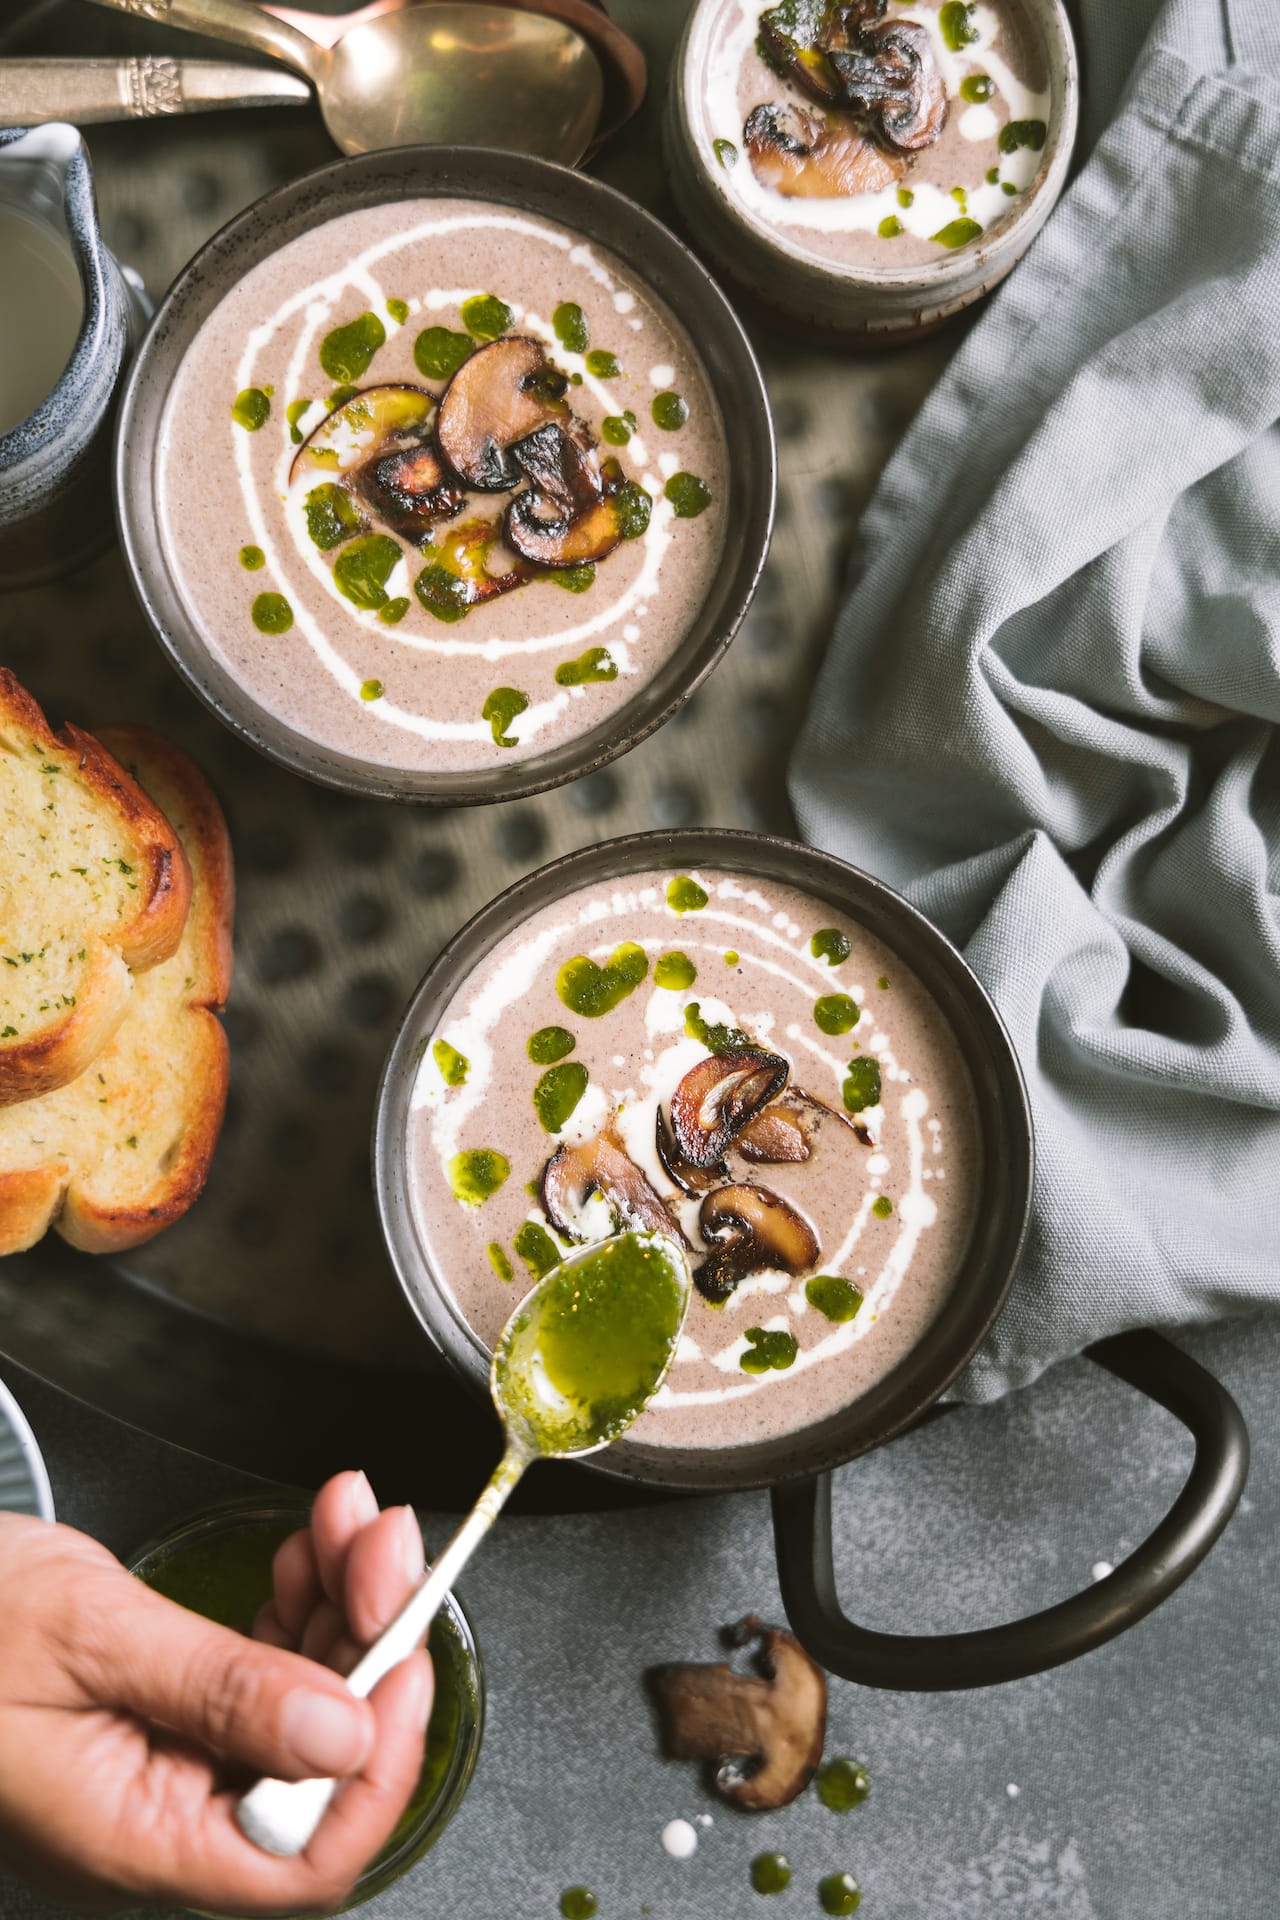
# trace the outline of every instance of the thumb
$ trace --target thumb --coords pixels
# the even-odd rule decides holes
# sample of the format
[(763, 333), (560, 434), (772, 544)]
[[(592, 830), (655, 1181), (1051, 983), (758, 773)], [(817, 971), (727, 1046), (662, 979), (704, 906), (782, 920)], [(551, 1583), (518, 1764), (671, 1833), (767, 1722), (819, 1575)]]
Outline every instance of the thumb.
[(299, 1655), (274, 1648), (212, 1623), (140, 1586), (126, 1607), (117, 1606), (104, 1624), (104, 1639), (98, 1648), (97, 1700), (126, 1710), (184, 1736), (216, 1754), (280, 1778), (343, 1777), (364, 1765), (375, 1740), (376, 1720), (369, 1703), (354, 1698), (339, 1675)]

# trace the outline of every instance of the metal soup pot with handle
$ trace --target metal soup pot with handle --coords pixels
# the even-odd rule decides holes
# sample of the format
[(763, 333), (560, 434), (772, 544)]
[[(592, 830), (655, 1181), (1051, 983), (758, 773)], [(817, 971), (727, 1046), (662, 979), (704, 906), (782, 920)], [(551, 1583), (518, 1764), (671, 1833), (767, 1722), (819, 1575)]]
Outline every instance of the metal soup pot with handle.
[[(1026, 1619), (957, 1634), (916, 1636), (875, 1633), (848, 1620), (838, 1600), (831, 1529), (831, 1473), (924, 1419), (984, 1340), (1014, 1284), (1030, 1208), (1034, 1160), (1031, 1116), (1019, 1064), (1001, 1018), (963, 958), (932, 924), (887, 885), (831, 856), (774, 837), (710, 829), (644, 833), (581, 849), (526, 877), (485, 907), (449, 942), (410, 1001), (384, 1071), (375, 1125), (375, 1181), (383, 1229), (407, 1301), (446, 1360), (483, 1393), (490, 1354), (455, 1286), (461, 1254), (443, 1255), (430, 1229), (454, 1204), (414, 1201), (424, 1153), (422, 1075), (437, 1071), (441, 1101), (468, 1071), (457, 1047), (433, 1054), (442, 1030), (466, 1038), (467, 983), (487, 988), (489, 956), (530, 947), (519, 936), (532, 922), (543, 975), (580, 941), (584, 950), (614, 948), (633, 903), (648, 900), (648, 933), (665, 878), (697, 874), (730, 899), (803, 899), (818, 927), (828, 914), (866, 936), (869, 952), (891, 954), (940, 1016), (968, 1076), (975, 1135), (964, 1164), (977, 1189), (940, 1299), (887, 1366), (785, 1433), (751, 1430), (725, 1444), (724, 1421), (708, 1416), (706, 1439), (682, 1427), (677, 1444), (653, 1444), (640, 1429), (602, 1457), (595, 1470), (671, 1491), (770, 1488), (781, 1589), (790, 1623), (811, 1653), (833, 1672), (869, 1686), (946, 1691), (1020, 1678), (1074, 1658), (1125, 1630), (1166, 1598), (1204, 1557), (1231, 1515), (1247, 1470), (1248, 1438), (1235, 1402), (1203, 1368), (1154, 1332), (1129, 1333), (1090, 1348), (1090, 1358), (1173, 1413), (1195, 1437), (1195, 1465), (1169, 1514), (1121, 1565), (1090, 1588)], [(526, 1036), (541, 1016), (532, 975), (504, 1029), (503, 1054), (525, 1071)], [(670, 914), (665, 938), (673, 948), (694, 943), (693, 916)], [(779, 1030), (776, 1046), (802, 1057), (806, 1041), (796, 1025)], [(522, 1166), (511, 1164), (511, 1204), (523, 1212)], [(737, 952), (712, 955), (709, 928), (699, 967), (740, 958)], [(491, 1112), (514, 1111), (505, 1081)], [(823, 1112), (843, 1144), (847, 1116)], [(789, 930), (760, 936), (775, 941), (802, 933), (794, 913)], [(636, 1078), (639, 1062), (626, 1059), (617, 1076)], [(476, 1237), (483, 1263), (491, 1214)], [(683, 1196), (670, 1190), (663, 1202), (679, 1212)], [(511, 1287), (495, 1289), (509, 1312)], [(766, 916), (775, 930), (789, 918)]]

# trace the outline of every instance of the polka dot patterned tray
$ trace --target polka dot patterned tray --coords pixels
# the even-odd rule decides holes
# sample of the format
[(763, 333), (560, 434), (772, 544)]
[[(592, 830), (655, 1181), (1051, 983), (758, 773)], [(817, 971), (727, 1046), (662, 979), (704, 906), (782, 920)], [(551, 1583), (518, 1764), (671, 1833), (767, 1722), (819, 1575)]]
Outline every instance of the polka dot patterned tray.
[[(535, 800), (449, 812), (350, 800), (291, 777), (241, 745), (198, 706), (167, 665), (134, 602), (118, 552), (52, 586), (0, 600), (0, 654), (59, 723), (139, 720), (168, 732), (206, 769), (226, 808), (237, 858), (239, 894), (235, 984), (226, 1018), (234, 1062), (228, 1119), (205, 1196), (184, 1222), (120, 1262), (96, 1263), (54, 1244), (0, 1265), (0, 1347), (100, 1406), (223, 1458), (305, 1477), (342, 1450), (344, 1432), (397, 1397), (386, 1381), (407, 1382), (406, 1425), (420, 1412), (419, 1381), (432, 1378), (431, 1405), (446, 1428), (463, 1418), (399, 1295), (379, 1236), (369, 1178), (369, 1131), (376, 1080), (401, 1008), (429, 963), (463, 920), (519, 875), (580, 844), (654, 825), (710, 824), (793, 832), (782, 775), (833, 613), (854, 519), (894, 441), (949, 355), (955, 336), (865, 357), (820, 351), (757, 332), (778, 434), (782, 481), (772, 554), (749, 619), (712, 679), (660, 733), (608, 768)], [(333, 156), (313, 112), (277, 110), (97, 127), (89, 132), (106, 240), (158, 296), (191, 253), (227, 218), (265, 190)], [(655, 114), (685, 9), (682, 0), (616, 0), (610, 11), (646, 45), (651, 73), (647, 107), (600, 160), (598, 172), (674, 224), (660, 171)], [(202, 42), (71, 0), (43, 2), (0, 33), (0, 54), (211, 52)], [(317, 1431), (317, 1382), (327, 1410)]]

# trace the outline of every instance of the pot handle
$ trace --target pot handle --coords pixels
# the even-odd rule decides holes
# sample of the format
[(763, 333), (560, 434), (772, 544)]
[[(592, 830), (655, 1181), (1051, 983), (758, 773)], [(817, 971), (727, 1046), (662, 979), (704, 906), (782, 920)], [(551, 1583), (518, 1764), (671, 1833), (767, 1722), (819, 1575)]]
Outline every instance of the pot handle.
[(1195, 1455), (1190, 1473), (1172, 1508), (1147, 1539), (1111, 1573), (1057, 1605), (996, 1627), (934, 1636), (888, 1634), (858, 1626), (844, 1615), (838, 1599), (833, 1562), (830, 1473), (775, 1488), (771, 1494), (777, 1561), (784, 1608), (798, 1639), (826, 1669), (861, 1685), (901, 1691), (954, 1691), (1012, 1681), (1050, 1669), (1090, 1651), (1133, 1625), (1168, 1597), (1204, 1558), (1229, 1520), (1244, 1487), (1249, 1457), (1249, 1436), (1237, 1404), (1216, 1379), (1181, 1349), (1154, 1332), (1138, 1331), (1107, 1338), (1085, 1350), (1090, 1358), (1173, 1413), (1195, 1437)]

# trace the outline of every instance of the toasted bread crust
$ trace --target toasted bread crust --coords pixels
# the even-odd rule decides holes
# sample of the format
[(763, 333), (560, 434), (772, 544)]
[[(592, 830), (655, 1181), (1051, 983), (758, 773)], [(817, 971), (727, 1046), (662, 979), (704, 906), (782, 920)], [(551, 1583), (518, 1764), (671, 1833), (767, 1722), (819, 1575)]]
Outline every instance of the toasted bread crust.
[(190, 871), (179, 839), (157, 806), (95, 737), (68, 723), (60, 734), (51, 729), (40, 707), (9, 670), (0, 667), (0, 726), (7, 722), (27, 732), (49, 758), (60, 763), (118, 819), (136, 851), (139, 904), (131, 919), (108, 935), (94, 934), (87, 942), (90, 952), (73, 1006), (60, 1008), (34, 1033), (0, 1041), (0, 1106), (35, 1098), (68, 1084), (85, 1070), (118, 1026), (128, 1004), (132, 974), (158, 965), (176, 951), (185, 924), (191, 893)]
[[(149, 1099), (147, 1049), (156, 1036), (144, 1023), (164, 1020), (182, 1087), (182, 1112), (175, 1150), (157, 1169), (123, 1167), (119, 1159), (102, 1164), (90, 1152), (80, 1165), (64, 1150), (47, 1161), (0, 1171), (0, 1255), (30, 1247), (53, 1225), (68, 1242), (88, 1252), (115, 1252), (144, 1243), (187, 1211), (204, 1186), (224, 1115), (229, 1071), (228, 1046), (216, 1011), (225, 1003), (231, 981), (234, 886), (230, 843), (219, 806), (202, 775), (178, 748), (144, 728), (119, 726), (103, 730), (103, 746), (132, 770), (172, 821), (184, 847), (194, 885), (186, 928), (178, 952), (140, 983), (117, 1033), (83, 1079), (51, 1096), (45, 1110), (63, 1124), (73, 1114), (87, 1134), (96, 1121), (101, 1086), (111, 1086), (115, 1128), (145, 1127)], [(0, 1149), (4, 1132), (43, 1130), (40, 1107), (25, 1106), (0, 1113)]]

